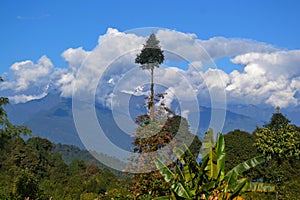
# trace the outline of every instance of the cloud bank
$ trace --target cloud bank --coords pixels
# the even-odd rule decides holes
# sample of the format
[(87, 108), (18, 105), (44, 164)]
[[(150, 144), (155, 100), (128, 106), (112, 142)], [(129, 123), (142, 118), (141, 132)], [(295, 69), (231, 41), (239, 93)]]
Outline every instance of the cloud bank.
[[(209, 92), (212, 88), (225, 91), (228, 103), (251, 104), (262, 104), (281, 107), (298, 106), (300, 95), (300, 50), (284, 50), (265, 43), (247, 39), (216, 37), (205, 40), (198, 39), (198, 35), (169, 30), (159, 30), (156, 34), (161, 46), (165, 50), (167, 64), (161, 67), (155, 71), (155, 80), (170, 91), (174, 91), (166, 101), (170, 104), (170, 98), (180, 98), (185, 101), (194, 96), (209, 98)], [(66, 49), (62, 54), (63, 59), (68, 63), (68, 68), (56, 68), (47, 56), (42, 56), (36, 63), (30, 61), (17, 62), (10, 67), (10, 73), (4, 74), (5, 82), (0, 84), (0, 91), (7, 95), (16, 103), (41, 98), (47, 94), (52, 87), (58, 90), (63, 97), (72, 97), (73, 92), (95, 92), (96, 100), (109, 107), (114, 103), (123, 104), (121, 100), (116, 98), (117, 92), (138, 95), (146, 94), (150, 79), (148, 71), (140, 70), (138, 65), (133, 62), (145, 42), (146, 37), (122, 32), (115, 29), (109, 28), (105, 34), (100, 36), (96, 45), (92, 51), (86, 51), (83, 47)], [(231, 63), (240, 66), (240, 70), (234, 70), (230, 72), (225, 72), (226, 66), (215, 66), (214, 61), (221, 58), (229, 59)], [(183, 61), (188, 63), (186, 68), (181, 66)]]

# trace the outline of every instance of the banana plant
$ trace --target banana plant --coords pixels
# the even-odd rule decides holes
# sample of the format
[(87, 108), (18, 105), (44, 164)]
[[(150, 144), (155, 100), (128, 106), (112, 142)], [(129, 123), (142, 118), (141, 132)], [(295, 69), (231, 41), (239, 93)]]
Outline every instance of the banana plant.
[(186, 145), (184, 150), (179, 148), (174, 148), (173, 151), (180, 162), (172, 168), (167, 167), (161, 160), (155, 158), (155, 163), (157, 168), (166, 181), (170, 183), (171, 187), (171, 196), (158, 197), (157, 200), (170, 199), (189, 199), (193, 200), (208, 199), (219, 199), (228, 200), (237, 198), (244, 192), (275, 192), (275, 186), (269, 184), (258, 182), (250, 182), (248, 179), (244, 178), (239, 179), (239, 176), (244, 172), (264, 162), (264, 158), (261, 156), (250, 159), (239, 164), (225, 174), (225, 143), (223, 134), (218, 134), (215, 144), (213, 143), (214, 135), (212, 130), (210, 130), (205, 136), (202, 154), (202, 160), (201, 164), (198, 164), (194, 156)]

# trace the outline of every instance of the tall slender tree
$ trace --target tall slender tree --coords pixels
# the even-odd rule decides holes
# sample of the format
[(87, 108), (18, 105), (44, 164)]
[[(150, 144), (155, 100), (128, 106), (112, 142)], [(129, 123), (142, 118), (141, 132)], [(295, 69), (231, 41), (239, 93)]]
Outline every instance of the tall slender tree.
[(151, 93), (148, 104), (148, 108), (150, 113), (150, 119), (153, 120), (154, 118), (154, 103), (155, 99), (154, 94), (154, 70), (157, 66), (157, 69), (161, 63), (163, 63), (164, 59), (164, 55), (159, 44), (160, 42), (156, 38), (155, 34), (153, 33), (152, 33), (147, 40), (146, 43), (141, 51), (142, 52), (136, 56), (135, 62), (142, 65), (140, 67), (145, 70), (150, 70), (151, 74)]
[[(177, 115), (169, 108), (164, 103), (164, 94), (155, 94), (154, 87), (154, 69), (159, 67), (164, 60), (164, 54), (160, 47), (159, 42), (156, 38), (155, 34), (152, 33), (147, 40), (140, 54), (138, 54), (135, 60), (136, 63), (141, 64), (141, 69), (150, 71), (151, 75), (151, 93), (145, 106), (148, 108), (148, 113), (138, 117), (136, 121), (137, 127), (136, 131), (133, 135), (135, 138), (133, 143), (134, 147), (132, 151), (133, 155), (127, 169), (130, 169), (140, 173), (133, 174), (133, 183), (130, 191), (134, 194), (136, 199), (152, 199), (156, 197), (169, 194), (168, 185), (158, 171), (148, 172), (152, 170), (156, 170), (154, 162), (154, 157), (164, 158), (165, 163), (172, 163), (173, 159), (176, 155), (172, 155), (172, 148), (187, 141), (192, 141), (191, 145), (196, 157), (201, 146), (201, 142), (198, 137), (191, 133), (189, 129), (188, 121), (182, 117)], [(154, 106), (158, 102), (157, 107)]]

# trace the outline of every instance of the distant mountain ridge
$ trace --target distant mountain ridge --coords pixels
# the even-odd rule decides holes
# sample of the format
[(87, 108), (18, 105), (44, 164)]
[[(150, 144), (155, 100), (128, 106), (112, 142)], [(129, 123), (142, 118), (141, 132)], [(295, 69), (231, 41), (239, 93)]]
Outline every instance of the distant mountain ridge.
[(17, 124), (22, 124), (26, 121), (28, 120), (39, 112), (44, 110), (44, 111), (48, 110), (57, 105), (62, 101), (63, 101), (63, 98), (61, 98), (58, 92), (53, 92), (40, 99), (36, 100), (32, 100), (25, 103), (11, 104), (6, 105), (5, 108), (7, 111), (9, 115), (10, 120), (14, 123)]
[[(24, 103), (7, 105), (6, 108), (9, 117), (12, 122), (19, 125), (26, 125), (32, 130), (33, 134), (41, 137), (46, 138), (55, 143), (68, 144), (75, 145), (81, 148), (85, 148), (76, 130), (72, 113), (72, 100), (67, 98), (63, 98), (59, 96), (59, 93), (55, 92), (49, 94), (43, 98), (38, 100), (34, 100)], [(251, 132), (258, 126), (262, 125), (269, 120), (272, 113), (272, 109), (262, 109), (256, 106), (250, 105), (241, 105), (237, 106), (229, 105), (226, 111), (226, 116), (223, 131), (221, 132), (226, 133), (235, 129), (239, 129)], [(110, 141), (125, 150), (130, 150), (133, 139), (128, 134), (123, 132), (118, 126), (110, 109), (97, 104), (95, 107), (99, 122), (106, 135)], [(200, 116), (201, 116), (197, 133), (200, 137), (208, 128), (211, 115), (212, 109), (208, 107), (200, 106)], [(132, 110), (130, 114), (132, 118), (144, 113), (145, 109), (132, 106)], [(133, 97), (132, 103), (135, 105), (142, 103), (144, 98), (142, 97)], [(191, 112), (189, 116), (196, 114)], [(298, 116), (297, 113), (294, 112), (294, 116)], [(293, 118), (289, 120), (293, 122)]]

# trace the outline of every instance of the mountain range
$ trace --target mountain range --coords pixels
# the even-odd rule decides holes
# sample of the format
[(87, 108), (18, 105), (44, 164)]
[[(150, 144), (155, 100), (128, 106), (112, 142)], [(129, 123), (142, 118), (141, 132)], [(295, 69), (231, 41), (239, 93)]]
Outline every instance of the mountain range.
[[(85, 148), (77, 132), (73, 118), (72, 109), (72, 99), (60, 97), (59, 92), (53, 92), (41, 99), (29, 101), (25, 103), (13, 104), (8, 104), (5, 108), (12, 123), (19, 125), (26, 125), (31, 129), (34, 136), (38, 136), (46, 138), (55, 143), (69, 144), (78, 146), (83, 149)], [(253, 105), (244, 105), (228, 105), (226, 111), (225, 109), (226, 116), (222, 132), (226, 133), (235, 129), (238, 129), (251, 132), (258, 126), (262, 126), (264, 123), (268, 122), (275, 110), (274, 108), (263, 108)], [(108, 139), (117, 146), (122, 148), (125, 150), (130, 150), (133, 139), (129, 134), (124, 132), (118, 125), (112, 112), (110, 109), (99, 104), (95, 104), (95, 108), (99, 123)], [(212, 112), (213, 111), (210, 107), (200, 106), (199, 108), (201, 117), (199, 123), (199, 127), (196, 134), (202, 137), (204, 133), (208, 128)], [(130, 111), (130, 116), (133, 120), (139, 115), (144, 114), (146, 109), (137, 105), (144, 103), (144, 97), (136, 96), (131, 98), (130, 104), (132, 104)], [(283, 112), (293, 123), (299, 125), (300, 123), (299, 117), (300, 108), (287, 109)], [(191, 118), (196, 113), (190, 112), (187, 118)]]

